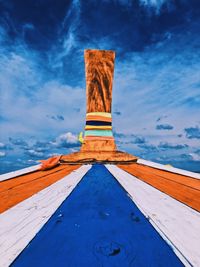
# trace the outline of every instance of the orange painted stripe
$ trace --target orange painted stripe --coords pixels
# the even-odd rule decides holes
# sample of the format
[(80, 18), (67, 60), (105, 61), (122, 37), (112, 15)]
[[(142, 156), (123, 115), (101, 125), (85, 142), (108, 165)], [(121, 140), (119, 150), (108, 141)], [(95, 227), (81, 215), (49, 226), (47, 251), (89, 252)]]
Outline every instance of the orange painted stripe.
[(38, 171), (28, 174), (20, 176), (15, 178), (0, 182), (0, 213), (1, 213), (12, 207), (22, 201), (30, 197), (36, 193), (49, 186), (62, 178), (70, 173), (74, 170), (81, 166), (79, 165), (61, 165), (49, 171)]
[(129, 165), (117, 165), (122, 169), (133, 175), (139, 179), (147, 183), (170, 196), (183, 203), (200, 212), (200, 180), (182, 175), (168, 172), (163, 170), (159, 170), (151, 167), (138, 164), (131, 164)]
[(101, 121), (112, 122), (112, 118), (105, 117), (101, 116), (86, 116), (86, 120), (89, 121), (87, 120), (97, 121)]
[(112, 130), (112, 126), (108, 126), (107, 128), (107, 126), (103, 127), (102, 126), (98, 127), (99, 126), (91, 127), (87, 126), (86, 128), (85, 126), (85, 130)]

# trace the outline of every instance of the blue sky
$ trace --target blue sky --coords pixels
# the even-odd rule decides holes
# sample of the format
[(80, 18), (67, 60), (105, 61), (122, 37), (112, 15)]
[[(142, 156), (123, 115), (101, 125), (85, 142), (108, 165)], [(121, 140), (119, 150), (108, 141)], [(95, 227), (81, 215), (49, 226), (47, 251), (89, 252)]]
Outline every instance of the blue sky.
[(0, 84), (1, 112), (0, 153), (1, 173), (35, 164), (40, 159), (46, 158), (54, 154), (69, 153), (79, 149), (77, 134), (84, 129), (85, 111), (85, 80), (83, 50), (89, 48), (116, 50), (116, 55), (113, 92), (113, 121), (115, 138), (119, 149), (124, 150), (146, 159), (195, 171), (200, 171), (200, 36), (200, 2), (196, 0), (107, 0), (98, 1), (92, 0), (85, 1), (77, 0), (70, 1), (36, 0), (4, 1), (0, 0)]

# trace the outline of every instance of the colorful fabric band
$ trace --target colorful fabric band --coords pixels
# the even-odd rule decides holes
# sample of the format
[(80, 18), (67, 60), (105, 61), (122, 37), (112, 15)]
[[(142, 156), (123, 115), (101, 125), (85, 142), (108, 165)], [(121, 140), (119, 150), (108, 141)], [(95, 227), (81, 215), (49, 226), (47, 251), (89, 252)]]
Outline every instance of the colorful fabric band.
[(114, 140), (114, 138), (109, 136), (86, 136), (85, 138), (84, 136), (84, 141), (97, 140)]
[(85, 132), (85, 136), (108, 136), (112, 137), (112, 131), (110, 130), (86, 130)]
[(91, 112), (86, 114), (86, 119), (85, 134), (85, 138), (90, 137), (104, 138), (107, 137), (111, 138), (113, 137), (112, 130), (112, 122), (111, 113), (101, 112)]
[(112, 118), (105, 117), (99, 116), (87, 116), (86, 119), (88, 121), (92, 120), (95, 121), (106, 121), (111, 122), (112, 120)]
[(112, 126), (96, 126), (86, 125), (85, 128), (85, 130), (112, 130)]
[(111, 113), (103, 112), (89, 112), (91, 113), (87, 113), (86, 116), (101, 116), (111, 118)]
[(86, 121), (86, 125), (99, 126), (111, 126), (112, 124), (112, 122), (100, 121)]

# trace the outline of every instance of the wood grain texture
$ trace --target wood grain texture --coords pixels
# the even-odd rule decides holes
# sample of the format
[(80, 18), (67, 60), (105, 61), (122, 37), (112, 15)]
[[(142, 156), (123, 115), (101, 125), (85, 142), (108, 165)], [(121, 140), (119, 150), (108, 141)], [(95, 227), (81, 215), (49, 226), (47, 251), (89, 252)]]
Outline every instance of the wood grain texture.
[[(112, 96), (112, 88), (114, 68), (114, 64), (115, 54), (113, 51), (97, 50), (85, 50), (84, 56), (85, 56), (86, 85), (87, 109), (86, 107), (87, 113), (86, 120), (94, 121), (94, 119), (107, 122), (112, 122), (111, 114)], [(81, 152), (86, 151), (115, 151), (116, 147), (115, 142), (113, 137), (108, 140), (107, 136), (95, 136), (95, 140), (87, 140), (87, 136), (86, 137), (81, 148)], [(86, 130), (85, 135), (93, 135), (87, 132)], [(101, 112), (107, 112), (101, 115), (100, 117)], [(99, 135), (103, 135), (103, 131)], [(112, 135), (112, 131), (110, 134)]]
[(87, 151), (75, 152), (71, 154), (67, 155), (63, 155), (61, 158), (61, 162), (65, 163), (73, 162), (73, 161), (77, 163), (89, 163), (102, 162), (106, 163), (110, 162), (114, 163), (127, 162), (133, 162), (137, 161), (138, 158), (130, 154), (124, 152), (118, 151), (102, 151), (100, 147), (99, 147), (98, 151)]
[(33, 195), (48, 186), (63, 178), (63, 177), (79, 167), (81, 167), (77, 165), (66, 165), (62, 166), (59, 166), (51, 170), (47, 171), (38, 171), (33, 173), (27, 174), (8, 180), (0, 182), (0, 213), (1, 213), (12, 207), (27, 198)]
[(38, 170), (41, 166), (41, 164), (37, 164), (39, 165), (32, 166), (18, 170), (7, 173), (0, 175), (0, 181), (2, 181), (14, 178), (15, 177), (26, 174), (27, 173), (33, 172)]
[[(89, 152), (93, 151), (94, 153), (100, 151), (108, 152), (116, 150), (116, 146), (115, 143), (114, 138), (110, 138), (110, 140), (106, 140), (107, 137), (94, 137), (98, 140), (84, 140), (84, 142), (81, 148), (81, 152), (87, 151), (85, 152), (91, 151)], [(100, 140), (100, 138), (104, 139), (105, 140)]]
[(173, 249), (176, 254), (182, 261), (185, 266), (200, 266), (200, 213), (194, 210), (169, 196), (153, 187), (114, 165), (105, 165), (113, 175), (128, 193), (130, 197), (160, 234)]
[(114, 68), (114, 64), (115, 54), (113, 51), (97, 50), (85, 50), (85, 60), (86, 82), (87, 108), (87, 113), (92, 112), (111, 112), (112, 94), (112, 87)]
[(158, 163), (150, 161), (145, 160), (143, 159), (139, 159), (138, 158), (137, 163), (148, 166), (158, 169), (168, 171), (172, 173), (175, 173), (180, 174), (186, 176), (192, 177), (198, 179), (200, 179), (200, 174), (198, 173), (193, 172), (177, 168), (176, 168), (172, 166), (165, 165)]
[(85, 165), (74, 171), (50, 186), (47, 187), (41, 191), (29, 198), (21, 202), (15, 206), (0, 215), (0, 267), (8, 267), (13, 261), (29, 243), (39, 231), (61, 204), (69, 195), (87, 172), (91, 167), (90, 165)]
[(116, 180), (103, 165), (93, 165), (89, 171), (70, 195), (57, 210), (39, 233), (14, 263), (12, 267), (107, 267), (184, 267), (172, 250), (160, 236), (145, 217), (139, 210)]
[(143, 181), (149, 184), (172, 197), (198, 211), (200, 211), (200, 180), (178, 174), (172, 173), (162, 170), (157, 169), (147, 166), (142, 165), (135, 163), (136, 164), (124, 165), (119, 165), (119, 167)]

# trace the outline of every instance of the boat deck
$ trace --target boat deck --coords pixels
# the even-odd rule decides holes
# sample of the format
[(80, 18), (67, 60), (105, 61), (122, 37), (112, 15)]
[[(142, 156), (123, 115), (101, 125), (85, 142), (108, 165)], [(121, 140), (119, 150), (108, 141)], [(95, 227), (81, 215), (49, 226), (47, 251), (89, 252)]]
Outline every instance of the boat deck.
[(161, 166), (153, 167), (138, 163), (126, 165), (98, 165), (62, 165), (47, 171), (36, 171), (5, 180), (0, 182), (0, 197), (1, 205), (0, 226), (0, 267), (13, 266), (67, 266), (83, 266), (146, 266), (147, 261), (151, 266), (200, 266), (200, 226), (199, 199), (200, 180), (198, 174), (186, 172), (176, 173), (180, 171), (173, 168), (169, 170)]
[(200, 212), (200, 180), (196, 178), (191, 177), (180, 174), (174, 173), (168, 171), (157, 169), (152, 167), (139, 164), (135, 163), (136, 164), (122, 165), (117, 165), (122, 169), (133, 175), (142, 181), (149, 184), (154, 187), (170, 196), (183, 203)]
[(79, 165), (61, 165), (51, 170), (45, 171), (36, 171), (16, 177), (12, 179), (5, 180), (0, 182), (0, 214), (13, 206), (28, 198), (45, 188), (49, 186), (62, 178), (74, 170), (81, 166)]

